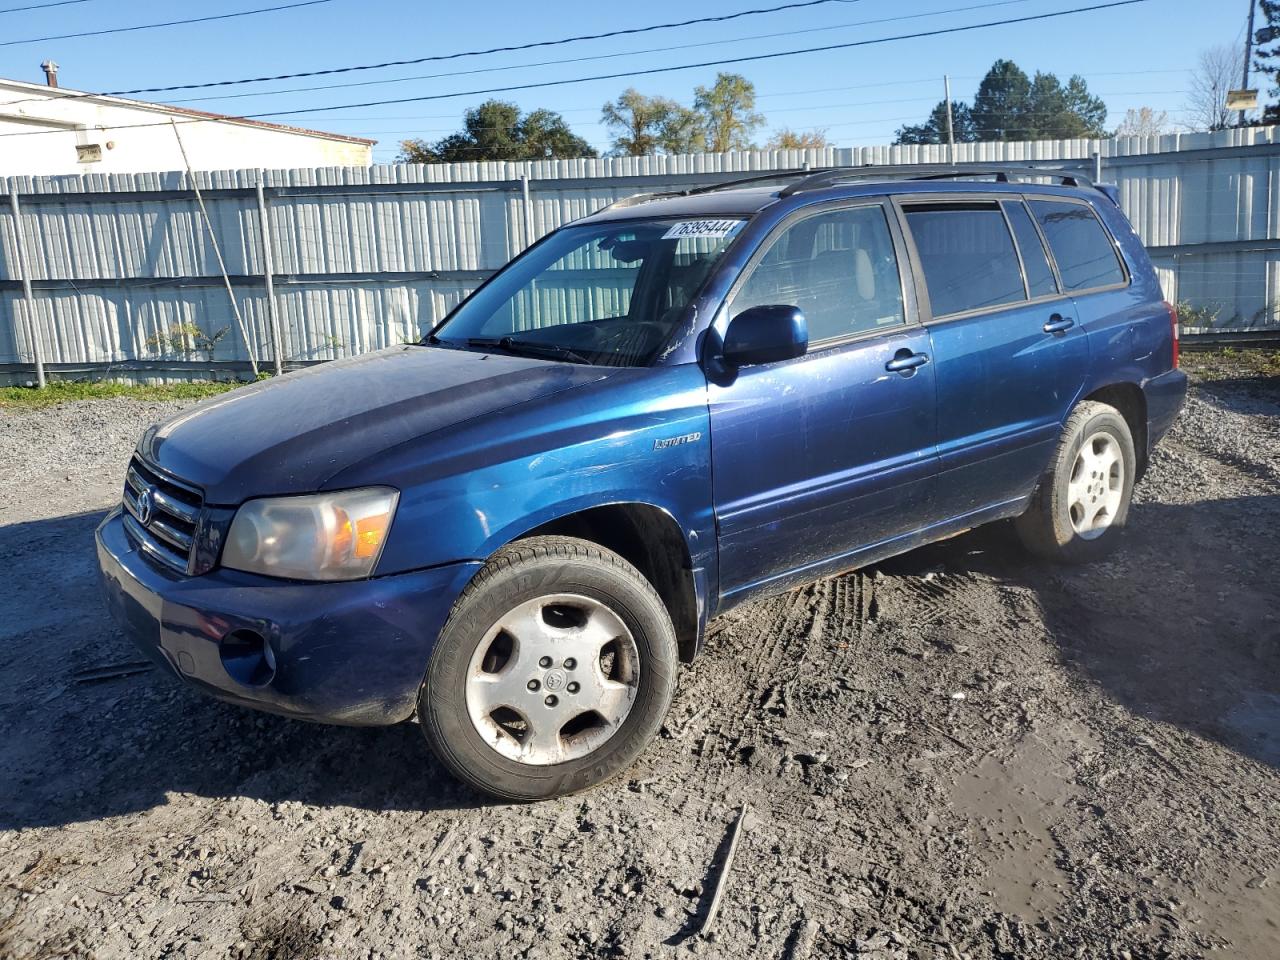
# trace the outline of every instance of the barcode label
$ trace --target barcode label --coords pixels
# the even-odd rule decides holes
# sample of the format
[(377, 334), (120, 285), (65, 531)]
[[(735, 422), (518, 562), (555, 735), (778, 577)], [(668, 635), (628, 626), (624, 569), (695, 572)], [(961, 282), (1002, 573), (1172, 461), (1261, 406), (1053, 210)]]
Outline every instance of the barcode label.
[(743, 221), (736, 219), (687, 220), (671, 227), (661, 239), (702, 238), (721, 238), (729, 236), (733, 233), (742, 225)]

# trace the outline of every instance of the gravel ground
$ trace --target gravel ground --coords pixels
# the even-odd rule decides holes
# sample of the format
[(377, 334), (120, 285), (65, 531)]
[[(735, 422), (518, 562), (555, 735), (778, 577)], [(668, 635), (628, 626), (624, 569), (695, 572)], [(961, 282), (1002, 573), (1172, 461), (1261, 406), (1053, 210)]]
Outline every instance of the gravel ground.
[[(327, 728), (248, 712), (204, 699), (153, 671), (86, 684), (77, 672), (139, 659), (104, 615), (94, 583), (91, 529), (117, 495), (123, 464), (142, 427), (177, 406), (121, 400), (83, 402), (34, 413), (0, 411), (0, 720), (8, 734), (0, 744), (0, 957), (870, 957), (885, 958), (1280, 957), (1280, 624), (1275, 609), (1280, 520), (1280, 380), (1239, 359), (1192, 358), (1198, 380), (1186, 411), (1141, 484), (1125, 545), (1109, 563), (1073, 570), (1031, 564), (998, 526), (740, 609), (712, 623), (708, 654), (685, 672), (667, 728), (630, 773), (586, 795), (530, 806), (493, 805), (455, 785), (428, 754), (414, 725), (378, 730)], [(742, 805), (750, 809), (715, 926), (699, 934)]]

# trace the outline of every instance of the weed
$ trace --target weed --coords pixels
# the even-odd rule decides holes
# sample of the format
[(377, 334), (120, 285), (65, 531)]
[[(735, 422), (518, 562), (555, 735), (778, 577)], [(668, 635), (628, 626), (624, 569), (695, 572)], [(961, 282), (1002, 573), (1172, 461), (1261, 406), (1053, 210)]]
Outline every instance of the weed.
[(189, 321), (172, 323), (163, 333), (159, 333), (147, 339), (146, 344), (157, 349), (162, 353), (168, 352), (189, 358), (196, 353), (204, 354), (206, 360), (212, 360), (217, 344), (229, 333), (229, 327), (225, 327), (211, 333), (207, 333), (194, 323)]

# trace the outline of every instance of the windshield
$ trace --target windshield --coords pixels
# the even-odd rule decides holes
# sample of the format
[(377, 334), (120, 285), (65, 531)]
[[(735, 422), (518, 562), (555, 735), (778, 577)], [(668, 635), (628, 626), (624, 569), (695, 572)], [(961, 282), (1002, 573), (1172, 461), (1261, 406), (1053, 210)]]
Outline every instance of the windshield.
[(501, 350), (528, 355), (610, 366), (645, 366), (668, 338), (687, 305), (745, 221), (736, 217), (694, 220), (639, 220), (568, 227), (560, 230), (504, 270), (459, 307), (431, 341), (453, 346)]

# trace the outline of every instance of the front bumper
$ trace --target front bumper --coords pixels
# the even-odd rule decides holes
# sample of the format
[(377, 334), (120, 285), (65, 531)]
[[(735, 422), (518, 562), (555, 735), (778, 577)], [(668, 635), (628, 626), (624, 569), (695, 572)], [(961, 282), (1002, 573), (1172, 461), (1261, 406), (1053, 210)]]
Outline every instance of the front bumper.
[[(376, 725), (396, 723), (411, 716), (433, 646), (455, 599), (480, 565), (468, 562), (362, 581), (298, 583), (221, 569), (198, 577), (180, 577), (159, 568), (140, 554), (126, 535), (118, 508), (107, 516), (95, 533), (102, 586), (110, 612), (135, 642), (158, 665), (219, 699), (299, 718), (343, 724)], [(233, 635), (262, 637), (270, 668), (248, 676), (233, 655), (239, 647)]]

